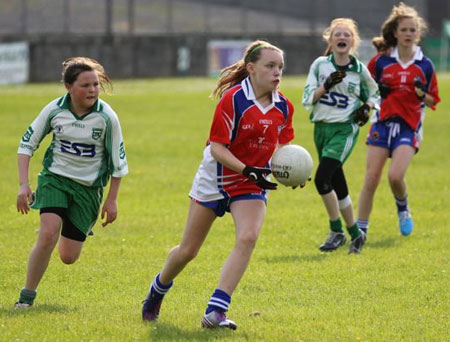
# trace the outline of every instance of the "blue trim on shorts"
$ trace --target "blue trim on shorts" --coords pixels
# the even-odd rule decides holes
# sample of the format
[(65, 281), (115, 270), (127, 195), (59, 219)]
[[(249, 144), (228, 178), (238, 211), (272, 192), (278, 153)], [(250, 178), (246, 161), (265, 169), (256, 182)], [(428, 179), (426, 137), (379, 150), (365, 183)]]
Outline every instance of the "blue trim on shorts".
[(219, 200), (213, 201), (204, 202), (200, 201), (194, 199), (197, 203), (205, 207), (210, 208), (214, 211), (217, 216), (220, 217), (224, 216), (226, 212), (230, 212), (230, 207), (231, 203), (242, 200), (251, 200), (258, 199), (263, 201), (267, 206), (267, 194), (265, 190), (260, 193), (252, 193), (234, 196), (232, 197), (227, 197)]
[(369, 145), (381, 147), (389, 150), (389, 157), (391, 157), (394, 150), (401, 145), (407, 145), (415, 148), (417, 153), (419, 146), (419, 142), (416, 136), (416, 132), (403, 120), (399, 117), (394, 117), (386, 120), (374, 123), (370, 128), (369, 133), (367, 137), (366, 144)]

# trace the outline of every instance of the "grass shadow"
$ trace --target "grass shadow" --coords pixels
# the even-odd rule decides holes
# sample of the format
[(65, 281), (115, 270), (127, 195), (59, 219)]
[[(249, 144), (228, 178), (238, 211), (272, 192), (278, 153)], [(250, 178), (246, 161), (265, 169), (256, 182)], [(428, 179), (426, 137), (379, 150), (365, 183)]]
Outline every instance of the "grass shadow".
[(273, 257), (269, 257), (263, 258), (264, 261), (268, 263), (283, 263), (304, 262), (319, 262), (324, 260), (328, 256), (324, 253), (319, 253), (319, 252), (314, 254), (286, 255), (282, 255)]
[(10, 307), (0, 307), (0, 316), (7, 317), (11, 317), (29, 315), (33, 315), (53, 313), (65, 313), (77, 311), (77, 309), (72, 307), (68, 308), (68, 307), (56, 304), (38, 304), (40, 305), (25, 309), (15, 309), (12, 304)]
[(373, 248), (391, 248), (396, 246), (400, 243), (400, 239), (396, 237), (389, 237), (384, 239), (373, 242), (369, 240), (366, 246), (366, 247)]
[[(331, 254), (334, 252), (319, 252), (313, 254), (285, 255), (281, 255), (272, 257), (268, 257), (262, 258), (265, 262), (270, 263), (280, 263), (313, 262), (320, 262), (324, 260)], [(384, 249), (396, 247), (401, 243), (401, 239), (397, 237), (389, 237), (384, 239), (372, 242), (373, 241), (369, 241), (365, 247), (374, 248), (380, 248)]]
[(199, 328), (195, 330), (189, 330), (181, 329), (171, 324), (163, 323), (147, 323), (151, 329), (150, 336), (150, 341), (168, 342), (181, 341), (179, 342), (194, 341), (216, 341), (220, 339), (234, 336), (237, 333), (228, 329), (205, 329)]

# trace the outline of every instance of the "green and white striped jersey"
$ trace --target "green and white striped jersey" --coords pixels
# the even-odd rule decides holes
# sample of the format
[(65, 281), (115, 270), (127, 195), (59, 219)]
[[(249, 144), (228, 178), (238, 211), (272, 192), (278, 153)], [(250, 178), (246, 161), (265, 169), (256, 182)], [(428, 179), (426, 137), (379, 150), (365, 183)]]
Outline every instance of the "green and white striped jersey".
[(69, 103), (70, 95), (66, 95), (49, 103), (40, 113), (23, 136), (20, 142), (18, 153), (32, 156), (44, 137), (49, 133), (53, 133), (53, 139), (45, 154), (43, 162), (44, 169), (56, 174), (66, 177), (86, 186), (106, 186), (110, 176), (121, 178), (128, 173), (128, 167), (120, 124), (117, 115), (107, 103), (98, 99), (90, 113), (80, 117), (70, 111)]
[(346, 77), (339, 83), (334, 86), (326, 93), (313, 105), (313, 99), (316, 89), (321, 86), (332, 72), (339, 70), (339, 67), (335, 65), (333, 54), (329, 54), (331, 55), (318, 57), (311, 65), (303, 95), (302, 103), (307, 110), (311, 110), (310, 120), (313, 122), (325, 122), (329, 123), (342, 122), (352, 122), (353, 118), (352, 114), (362, 103), (371, 102), (374, 104), (375, 108), (379, 108), (380, 99), (377, 84), (372, 78), (366, 66), (354, 57), (351, 58), (352, 62), (346, 70)]

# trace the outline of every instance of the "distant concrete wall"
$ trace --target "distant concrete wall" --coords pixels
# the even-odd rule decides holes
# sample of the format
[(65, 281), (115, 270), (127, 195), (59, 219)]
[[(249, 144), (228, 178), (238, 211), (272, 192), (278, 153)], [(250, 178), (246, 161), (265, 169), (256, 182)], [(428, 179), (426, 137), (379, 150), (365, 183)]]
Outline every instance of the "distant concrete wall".
[[(319, 37), (288, 35), (276, 35), (242, 36), (222, 34), (218, 35), (192, 34), (188, 35), (123, 36), (98, 36), (79, 36), (51, 35), (27, 36), (30, 46), (30, 82), (58, 81), (61, 77), (61, 64), (64, 59), (73, 56), (87, 56), (99, 60), (105, 67), (109, 75), (114, 79), (133, 78), (178, 76), (182, 74), (177, 70), (178, 48), (183, 47), (188, 48), (191, 56), (189, 69), (182, 75), (191, 76), (207, 76), (208, 65), (207, 46), (208, 41), (214, 39), (245, 39), (249, 40), (264, 39), (278, 46), (285, 51), (286, 69), (286, 74), (300, 74), (307, 73), (309, 66), (316, 57), (322, 53), (325, 47)], [(3, 37), (0, 41), (24, 41), (19, 37)]]

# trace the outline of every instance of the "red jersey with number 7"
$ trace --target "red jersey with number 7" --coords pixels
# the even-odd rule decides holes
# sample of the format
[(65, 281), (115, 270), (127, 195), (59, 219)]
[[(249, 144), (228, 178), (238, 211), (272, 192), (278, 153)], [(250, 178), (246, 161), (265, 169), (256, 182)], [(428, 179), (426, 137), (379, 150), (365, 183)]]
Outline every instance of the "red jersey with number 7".
[(264, 109), (257, 100), (248, 77), (239, 84), (226, 91), (217, 105), (207, 145), (204, 152), (204, 157), (196, 175), (190, 194), (192, 198), (201, 201), (210, 201), (239, 195), (264, 192), (261, 188), (244, 176), (222, 165), (211, 157), (209, 142), (215, 142), (225, 144), (232, 154), (246, 165), (260, 167), (269, 167), (269, 162), (278, 144), (288, 144), (294, 137), (294, 132), (292, 127), (293, 105), (281, 92), (275, 90), (272, 94), (272, 103)]

